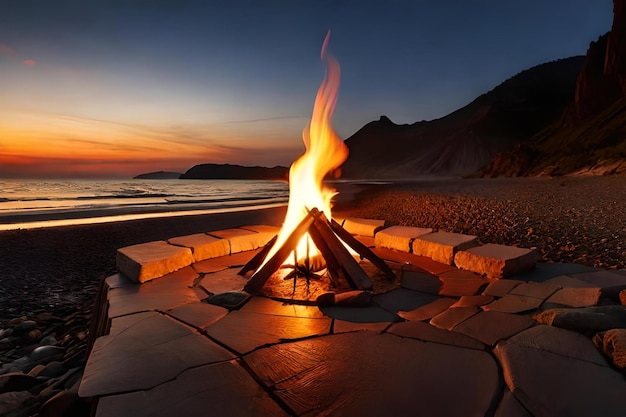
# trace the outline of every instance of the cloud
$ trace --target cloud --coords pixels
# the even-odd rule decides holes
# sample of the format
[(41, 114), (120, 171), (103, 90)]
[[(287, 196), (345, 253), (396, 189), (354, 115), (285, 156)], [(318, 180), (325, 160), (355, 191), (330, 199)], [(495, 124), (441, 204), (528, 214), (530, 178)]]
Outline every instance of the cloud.
[(12, 56), (16, 55), (16, 51), (10, 47), (6, 45), (2, 44), (0, 44), (0, 54), (2, 54), (8, 56)]
[(23, 65), (28, 66), (29, 66), (33, 67), (37, 65), (37, 62), (35, 60), (31, 59), (28, 59), (23, 61)]

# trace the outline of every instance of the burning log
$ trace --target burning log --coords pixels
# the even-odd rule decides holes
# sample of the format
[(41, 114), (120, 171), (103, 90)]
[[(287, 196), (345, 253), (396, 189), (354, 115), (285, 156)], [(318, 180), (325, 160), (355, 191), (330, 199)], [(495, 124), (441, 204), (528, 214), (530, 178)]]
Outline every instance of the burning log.
[[(283, 244), (252, 276), (244, 288), (247, 292), (258, 293), (265, 283), (285, 262), (289, 256), (296, 248), (307, 232), (326, 263), (326, 268), (333, 284), (336, 288), (342, 283), (348, 283), (351, 288), (363, 290), (372, 289), (372, 283), (369, 277), (346, 247), (344, 242), (359, 254), (363, 258), (370, 260), (384, 275), (391, 279), (395, 278), (395, 274), (382, 259), (378, 258), (372, 251), (352, 236), (336, 222), (328, 220), (324, 213), (313, 207), (308, 213)], [(274, 244), (274, 239), (244, 267), (238, 274), (243, 275), (259, 267)], [(298, 268), (296, 260), (294, 269)]]

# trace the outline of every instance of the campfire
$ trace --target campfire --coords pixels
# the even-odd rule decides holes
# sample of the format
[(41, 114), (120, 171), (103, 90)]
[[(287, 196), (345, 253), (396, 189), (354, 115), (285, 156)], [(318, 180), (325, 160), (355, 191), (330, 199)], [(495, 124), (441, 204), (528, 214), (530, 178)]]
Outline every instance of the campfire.
[(288, 271), (282, 279), (293, 279), (294, 291), (297, 279), (305, 279), (308, 288), (310, 282), (327, 276), (332, 288), (338, 289), (347, 286), (353, 289), (372, 290), (372, 281), (356, 260), (366, 258), (385, 275), (393, 280), (394, 272), (369, 249), (333, 220), (331, 214), (331, 201), (336, 192), (323, 185), (324, 178), (338, 170), (348, 156), (348, 148), (332, 128), (331, 121), (337, 99), (340, 75), (339, 63), (327, 52), (330, 31), (324, 41), (320, 56), (327, 66), (326, 75), (317, 93), (311, 120), (302, 134), (306, 150), (291, 166), (289, 174), (290, 197), (285, 220), (279, 234), (262, 249), (239, 273), (246, 276), (253, 272), (245, 287), (246, 291), (257, 294), (263, 287), (269, 278), (281, 271)]

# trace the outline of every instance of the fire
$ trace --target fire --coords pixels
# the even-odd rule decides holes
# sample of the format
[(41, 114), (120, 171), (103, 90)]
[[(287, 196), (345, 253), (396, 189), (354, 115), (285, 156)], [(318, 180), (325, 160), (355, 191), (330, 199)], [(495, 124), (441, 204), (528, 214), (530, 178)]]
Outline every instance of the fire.
[[(336, 59), (326, 52), (330, 34), (330, 30), (324, 40), (321, 52), (321, 58), (327, 67), (325, 77), (318, 90), (311, 119), (303, 132), (303, 139), (306, 150), (290, 167), (289, 177), (290, 193), (289, 202), (285, 220), (272, 250), (265, 259), (270, 259), (277, 249), (281, 247), (297, 225), (303, 220), (309, 209), (316, 208), (323, 212), (327, 217), (331, 219), (331, 199), (337, 192), (324, 186), (323, 181), (326, 175), (337, 169), (348, 158), (348, 148), (335, 132), (332, 126), (331, 121), (338, 95), (340, 75), (340, 67)], [(296, 251), (300, 260), (306, 256), (315, 256), (317, 252), (307, 233), (299, 243)]]

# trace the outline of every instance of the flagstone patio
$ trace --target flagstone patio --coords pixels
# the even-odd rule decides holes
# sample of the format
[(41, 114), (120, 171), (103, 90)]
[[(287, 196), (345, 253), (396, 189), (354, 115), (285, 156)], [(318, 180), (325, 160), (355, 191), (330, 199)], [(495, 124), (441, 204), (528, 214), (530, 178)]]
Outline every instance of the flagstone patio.
[[(536, 264), (504, 279), (486, 279), (494, 274), (457, 269), (452, 258), (468, 248), (454, 246), (472, 239), (439, 234), (428, 239), (422, 230), (382, 229), (384, 222), (350, 218), (348, 228), (369, 246), (381, 241), (383, 247), (372, 248), (397, 274), (397, 284), (386, 292), (375, 291), (365, 306), (297, 304), (242, 292), (246, 279), (236, 274), (273, 236), (274, 228), (255, 226), (209, 232), (119, 250), (118, 273), (105, 279), (105, 301), (97, 319), (105, 330), (94, 342), (78, 395), (97, 399), (95, 416), (282, 416), (540, 416), (626, 416), (626, 378), (592, 343), (588, 321), (580, 329), (556, 327), (561, 321), (573, 325), (554, 312), (549, 323), (544, 316), (554, 308), (584, 315), (587, 308), (614, 308), (609, 313), (616, 327), (626, 328), (626, 308), (620, 304), (618, 293), (626, 287), (625, 271), (607, 271), (574, 264)], [(445, 264), (411, 252), (414, 240), (419, 239), (419, 253), (429, 253), (427, 241), (446, 248)], [(498, 246), (492, 254), (486, 244), (469, 255), (494, 259), (504, 251)], [(504, 250), (507, 259), (517, 253), (529, 260), (528, 251)], [(158, 257), (150, 248), (163, 255), (165, 265), (159, 265)]]

